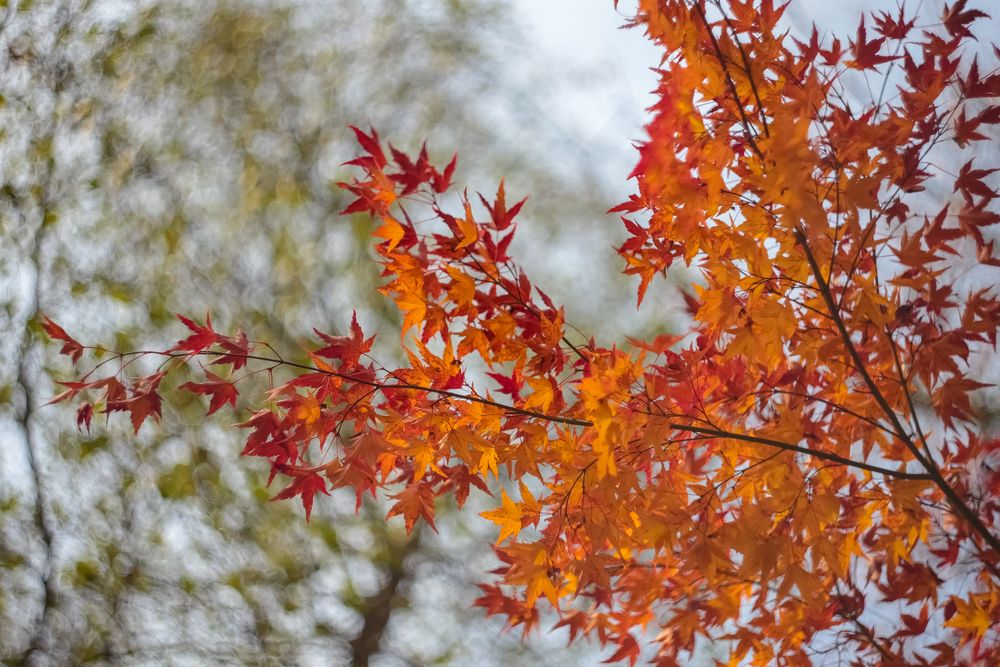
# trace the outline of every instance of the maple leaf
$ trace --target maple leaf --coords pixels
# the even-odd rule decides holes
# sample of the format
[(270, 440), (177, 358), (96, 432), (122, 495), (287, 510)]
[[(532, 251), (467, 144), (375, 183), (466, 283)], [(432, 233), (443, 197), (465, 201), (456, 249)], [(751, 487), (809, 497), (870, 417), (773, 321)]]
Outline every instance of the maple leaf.
[(46, 316), (42, 315), (41, 327), (51, 339), (58, 340), (63, 342), (60, 353), (71, 357), (71, 361), (75, 362), (79, 359), (83, 352), (83, 346), (67, 334), (63, 328), (58, 325)]
[(515, 370), (509, 377), (499, 373), (489, 372), (485, 373), (497, 382), (500, 386), (499, 392), (510, 395), (513, 398), (517, 398), (524, 383), (524, 379), (519, 370)]
[(500, 526), (500, 531), (496, 543), (498, 544), (502, 542), (507, 538), (517, 535), (520, 531), (522, 527), (522, 514), (519, 505), (513, 502), (507, 494), (505, 490), (501, 489), (501, 497), (502, 507), (497, 509), (483, 512), (480, 515)]
[(246, 421), (234, 425), (240, 428), (249, 428), (253, 430), (249, 437), (254, 443), (259, 443), (268, 439), (279, 431), (280, 425), (277, 417), (271, 410), (260, 410), (255, 413)]
[(58, 384), (68, 388), (48, 400), (47, 404), (55, 404), (63, 401), (70, 400), (77, 396), (82, 390), (93, 388), (98, 385), (94, 383), (66, 381), (59, 381)]
[[(156, 420), (160, 419), (162, 408), (161, 398), (157, 390), (158, 385), (164, 376), (165, 372), (158, 372), (153, 375), (140, 379), (133, 385), (131, 393), (127, 398), (123, 397), (110, 398), (106, 401), (104, 412), (109, 413), (120, 411), (129, 412), (133, 430), (137, 434), (140, 428), (147, 418), (151, 416)], [(108, 396), (112, 394), (113, 389), (109, 385)]]
[(182, 384), (177, 388), (199, 394), (211, 396), (209, 408), (206, 414), (211, 415), (228, 402), (235, 410), (238, 393), (234, 383), (223, 379), (209, 372), (205, 372), (209, 382), (201, 383), (189, 382)]
[(970, 159), (960, 170), (959, 175), (955, 181), (954, 192), (961, 192), (969, 205), (973, 205), (973, 195), (989, 200), (996, 198), (998, 194), (983, 182), (984, 178), (998, 171), (998, 169), (972, 169), (973, 160)]
[(422, 146), (416, 162), (411, 161), (408, 156), (390, 145), (390, 150), (400, 171), (390, 176), (393, 181), (403, 186), (400, 196), (406, 196), (415, 191), (423, 184), (434, 179), (436, 173), (429, 163), (426, 144)]
[(77, 411), (76, 421), (78, 430), (82, 431), (82, 427), (85, 426), (89, 434), (93, 415), (93, 406), (89, 403), (84, 403)]
[(614, 640), (618, 647), (610, 657), (603, 661), (603, 664), (608, 664), (628, 660), (630, 665), (634, 665), (638, 660), (640, 653), (640, 646), (633, 636), (629, 634), (625, 634)]
[(436, 193), (443, 193), (450, 187), (451, 181), (457, 165), (457, 154), (455, 154), (442, 172), (435, 171), (433, 178), (434, 189)]
[(356, 367), (361, 356), (369, 352), (373, 346), (374, 336), (365, 339), (357, 319), (357, 314), (353, 311), (350, 327), (351, 334), (347, 336), (331, 336), (316, 329), (313, 330), (319, 338), (325, 343), (324, 347), (317, 350), (313, 354), (331, 359), (340, 360), (343, 368), (348, 369)]
[(446, 474), (448, 486), (454, 489), (456, 503), (459, 508), (463, 507), (468, 498), (471, 487), (474, 486), (487, 495), (492, 495), (485, 481), (479, 475), (473, 474), (465, 464), (459, 466), (451, 467), (443, 466), (442, 470)]
[(963, 96), (968, 99), (972, 99), (994, 97), (1000, 96), (1000, 73), (994, 73), (982, 78), (979, 71), (978, 60), (978, 55), (973, 60), (968, 72), (964, 79), (959, 78), (957, 82), (961, 91)]
[[(406, 235), (407, 231), (406, 227), (392, 216), (387, 215), (382, 218), (382, 224), (373, 233), (372, 235), (386, 240), (386, 251), (390, 252), (399, 245)], [(345, 213), (350, 211), (344, 210)]]
[(843, 50), (841, 42), (838, 38), (834, 38), (829, 49), (819, 49), (818, 52), (823, 58), (826, 65), (831, 66), (837, 65), (843, 57)]
[(972, 33), (968, 30), (968, 25), (980, 18), (988, 18), (987, 14), (979, 10), (966, 10), (967, 0), (958, 0), (951, 6), (945, 5), (943, 15), (943, 23), (950, 34), (957, 37), (972, 37)]
[(411, 534), (417, 518), (423, 518), (435, 531), (434, 520), (434, 493), (428, 485), (419, 481), (414, 481), (399, 493), (390, 497), (397, 501), (387, 512), (386, 519), (399, 515), (404, 516), (404, 523), (407, 534)]
[(202, 325), (182, 315), (176, 314), (177, 318), (189, 329), (194, 333), (182, 340), (166, 352), (173, 352), (178, 351), (187, 352), (194, 354), (198, 353), (217, 342), (220, 337), (212, 328), (210, 316), (206, 314), (206, 324)]
[(527, 200), (526, 197), (517, 202), (509, 209), (506, 208), (504, 182), (501, 178), (495, 197), (493, 204), (490, 204), (480, 193), (479, 198), (490, 214), (491, 220), (494, 227), (498, 230), (505, 230), (510, 226), (513, 220), (518, 214)]
[(895, 60), (897, 56), (878, 56), (886, 37), (882, 37), (868, 41), (864, 17), (862, 17), (855, 40), (849, 43), (854, 60), (850, 63), (851, 67), (862, 70), (873, 69), (881, 64)]
[(906, 628), (899, 633), (904, 636), (920, 636), (925, 632), (929, 619), (927, 605), (922, 605), (919, 617), (915, 617), (909, 614), (902, 614), (901, 619), (906, 626)]
[(210, 363), (213, 365), (232, 364), (232, 371), (237, 371), (246, 366), (250, 350), (250, 345), (246, 333), (240, 330), (236, 337), (219, 337), (218, 343), (226, 352)]
[(271, 499), (272, 501), (290, 499), (300, 495), (305, 511), (306, 521), (309, 521), (316, 493), (322, 493), (329, 496), (324, 478), (315, 470), (305, 469), (286, 466), (280, 470), (285, 474), (293, 477), (293, 482), (283, 489)]
[(362, 166), (366, 166), (370, 164), (376, 168), (383, 168), (387, 163), (386, 158), (381, 148), (379, 136), (374, 128), (370, 128), (370, 134), (367, 134), (354, 125), (348, 127), (350, 127), (362, 148), (369, 154), (371, 161), (360, 163), (356, 161), (350, 162)]
[(951, 627), (961, 630), (978, 638), (982, 638), (993, 625), (992, 619), (982, 603), (989, 600), (989, 596), (983, 596), (972, 594), (968, 599), (952, 596), (951, 601), (954, 605), (956, 610), (953, 616), (945, 622), (945, 627)]
[(532, 389), (531, 395), (525, 400), (524, 407), (527, 409), (537, 409), (543, 412), (547, 412), (551, 407), (558, 389), (554, 382), (548, 379), (527, 377), (526, 381)]
[(912, 29), (916, 23), (916, 19), (906, 20), (904, 14), (904, 8), (901, 4), (898, 8), (899, 13), (897, 17), (893, 18), (889, 13), (884, 11), (880, 12), (876, 18), (877, 28), (878, 32), (886, 38), (900, 40), (906, 37)]

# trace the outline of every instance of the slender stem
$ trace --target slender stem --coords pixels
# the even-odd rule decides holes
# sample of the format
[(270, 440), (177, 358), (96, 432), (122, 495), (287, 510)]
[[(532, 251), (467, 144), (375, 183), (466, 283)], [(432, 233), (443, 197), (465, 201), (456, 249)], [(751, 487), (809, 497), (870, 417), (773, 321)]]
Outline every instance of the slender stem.
[[(449, 390), (402, 382), (385, 383), (348, 373), (344, 373), (286, 360), (279, 357), (270, 357), (252, 354), (237, 354), (227, 351), (214, 351), (205, 350), (195, 353), (199, 356), (229, 356), (287, 366), (293, 368), (329, 375), (381, 390), (413, 390), (483, 404), (509, 412), (556, 423), (585, 427), (593, 426), (592, 421), (547, 414), (521, 408), (482, 397)], [(130, 355), (154, 355), (172, 358), (183, 358), (193, 356), (192, 353), (176, 352), (164, 352), (152, 350), (143, 350), (126, 353)]]
[(732, 38), (740, 53), (747, 79), (750, 86), (757, 105), (757, 111), (761, 121), (765, 137), (770, 137), (769, 128), (762, 100), (752, 74), (751, 63), (742, 43), (739, 39), (738, 34), (730, 19), (723, 8), (720, 0), (716, 0), (715, 3), (732, 35)]
[(756, 143), (755, 136), (731, 75), (723, 53), (704, 11), (701, 5), (702, 0), (696, 0), (693, 4), (703, 23), (712, 43), (715, 54), (719, 62), (741, 119), (748, 143), (759, 158), (763, 159), (764, 155)]
[(861, 469), (900, 479), (917, 480), (932, 480), (933, 476), (925, 473), (910, 473), (903, 471), (898, 471), (876, 465), (858, 461), (829, 452), (814, 449), (772, 439), (746, 434), (741, 434), (715, 429), (671, 423), (670, 426), (674, 429), (722, 438), (761, 444), (780, 449), (805, 454), (813, 457), (847, 466)]
[(927, 471), (934, 482), (944, 494), (958, 515), (966, 521), (972, 529), (984, 539), (996, 555), (1000, 556), (1000, 540), (990, 531), (976, 512), (967, 504), (942, 475), (932, 460), (926, 459), (902, 425), (898, 417), (869, 373), (854, 344), (832, 296), (829, 286), (823, 276), (805, 236), (801, 229), (796, 229), (795, 235), (805, 254), (817, 284), (838, 329), (840, 336), (856, 370), (870, 390), (871, 394), (893, 426), (900, 440)]
[[(273, 357), (253, 354), (236, 354), (230, 351), (219, 351), (203, 350), (197, 353), (165, 352), (150, 350), (140, 350), (131, 352), (115, 352), (119, 355), (154, 355), (172, 358), (184, 358), (194, 356), (218, 356), (227, 355), (329, 375), (384, 391), (399, 390), (419, 391), (487, 405), (510, 413), (517, 414), (553, 423), (557, 423), (586, 428), (595, 425), (590, 420), (554, 415), (528, 410), (475, 395), (465, 394), (455, 391), (402, 382), (386, 383), (348, 373), (344, 373), (286, 360), (277, 355)], [(834, 453), (754, 435), (727, 431), (713, 427), (703, 427), (672, 421), (667, 424), (672, 429), (720, 438), (732, 439), (799, 453), (835, 463), (899, 479), (933, 479), (930, 475), (900, 471), (844, 457)]]
[(912, 443), (907, 432), (899, 420), (898, 416), (892, 408), (873, 379), (853, 342), (830, 291), (829, 285), (823, 276), (816, 259), (801, 228), (794, 231), (796, 239), (802, 248), (823, 298), (852, 362), (854, 369), (861, 377), (874, 399), (891, 423), (896, 434), (924, 467), (929, 469), (929, 465), (917, 448)]

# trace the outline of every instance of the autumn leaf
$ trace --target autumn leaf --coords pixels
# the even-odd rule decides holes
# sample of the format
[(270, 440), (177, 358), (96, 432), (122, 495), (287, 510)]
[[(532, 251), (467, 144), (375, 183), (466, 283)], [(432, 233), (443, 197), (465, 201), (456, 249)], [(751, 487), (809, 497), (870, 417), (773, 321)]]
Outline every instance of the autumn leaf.
[(84, 403), (77, 411), (76, 421), (78, 430), (81, 430), (85, 426), (89, 434), (90, 430), (93, 414), (93, 406), (89, 403)]
[(350, 327), (350, 336), (331, 336), (314, 329), (315, 334), (323, 341), (324, 345), (313, 353), (319, 356), (341, 361), (343, 368), (348, 369), (356, 367), (360, 358), (371, 350), (375, 336), (365, 339), (357, 319), (357, 313), (353, 312)]
[(386, 516), (387, 519), (401, 514), (404, 519), (404, 523), (407, 534), (411, 533), (418, 518), (423, 518), (430, 526), (436, 530), (434, 523), (434, 496), (429, 486), (416, 480), (407, 486), (404, 490), (397, 494), (391, 496), (396, 502), (390, 508)]
[[(151, 416), (157, 420), (161, 417), (162, 403), (157, 388), (165, 373), (158, 372), (141, 380), (134, 384), (128, 397), (110, 398), (106, 401), (104, 411), (108, 413), (121, 411), (129, 413), (134, 432), (137, 434), (144, 421)], [(108, 387), (108, 396), (112, 394), (112, 386)]]
[(608, 664), (628, 660), (630, 665), (634, 665), (637, 661), (640, 654), (640, 647), (637, 641), (629, 634), (625, 634), (616, 641), (618, 648), (609, 658), (603, 661), (603, 664)]
[(183, 315), (177, 314), (177, 318), (181, 320), (187, 328), (194, 333), (181, 341), (167, 351), (170, 352), (181, 351), (196, 354), (216, 343), (220, 337), (212, 328), (210, 316), (206, 315), (206, 325), (201, 325)]
[(316, 493), (322, 493), (329, 496), (324, 478), (317, 471), (287, 467), (281, 472), (293, 476), (293, 482), (283, 489), (271, 499), (272, 501), (289, 499), (300, 496), (305, 512), (307, 522), (309, 521)]
[(235, 410), (238, 393), (234, 383), (225, 380), (207, 371), (206, 376), (209, 381), (203, 383), (187, 382), (177, 388), (187, 390), (197, 394), (211, 396), (209, 408), (206, 414), (211, 415), (228, 402)]
[(41, 324), (44, 331), (52, 340), (58, 340), (63, 342), (60, 353), (71, 357), (71, 361), (75, 362), (79, 359), (83, 352), (83, 346), (72, 338), (58, 325), (46, 316), (42, 314)]
[(967, 26), (979, 18), (988, 18), (987, 14), (979, 10), (966, 10), (967, 0), (958, 0), (950, 6), (944, 5), (943, 22), (949, 33), (954, 36), (963, 37), (972, 37), (972, 33), (969, 31)]
[(981, 639), (993, 626), (993, 621), (982, 603), (990, 600), (989, 596), (974, 595), (966, 599), (953, 596), (951, 600), (956, 608), (955, 614), (945, 622), (945, 626), (955, 628)]
[(521, 511), (519, 506), (511, 500), (504, 490), (501, 490), (501, 497), (502, 507), (498, 509), (482, 512), (481, 516), (500, 526), (500, 531), (497, 541), (497, 545), (509, 537), (515, 536), (522, 529), (521, 520)]
[[(466, 191), (447, 196), (457, 161), (435, 165), (426, 146), (411, 154), (382, 142), (376, 132), (353, 129), (360, 146), (345, 212), (370, 215), (381, 290), (398, 312), (404, 361), (394, 366), (378, 360), (354, 313), (346, 336), (320, 333), (304, 364), (268, 345), (181, 318), (192, 334), (169, 350), (117, 351), (65, 383), (53, 402), (82, 400), (76, 423), (89, 428), (93, 410), (129, 413), (135, 430), (160, 411), (159, 378), (200, 364), (199, 354), (232, 368), (225, 380), (211, 374), (180, 388), (209, 396), (209, 414), (236, 401), (235, 383), (266, 373), (268, 391), (242, 397), (251, 411), (243, 454), (263, 458), (286, 485), (276, 498), (302, 497), (308, 519), (315, 495), (336, 487), (392, 499), (386, 518), (401, 515), (408, 533), (422, 520), (433, 526), (436, 500), (450, 493), (460, 507), (474, 488), (500, 487), (500, 505), (480, 515), (498, 527), (497, 566), (476, 604), (528, 631), (539, 623), (540, 600), (575, 642), (587, 636), (610, 648), (609, 662), (634, 663), (644, 651), (635, 636), (647, 637), (658, 665), (686, 664), (701, 645), (726, 646), (731, 664), (808, 664), (819, 655), (846, 655), (858, 663), (1000, 664), (1000, 575), (998, 447), (984, 433), (982, 403), (1000, 329), (1000, 301), (994, 288), (997, 163), (990, 148), (1000, 111), (988, 98), (1000, 97), (1000, 75), (979, 65), (997, 55), (971, 37), (970, 25), (984, 14), (959, 0), (946, 8), (943, 23), (921, 17), (909, 3), (860, 16), (852, 40), (816, 28), (797, 39), (781, 17), (786, 5), (768, 0), (642, 2), (630, 21), (658, 48), (657, 86), (626, 201), (617, 206), (625, 239), (617, 249), (640, 304), (663, 276), (680, 287), (677, 303), (644, 304), (649, 319), (629, 338), (604, 341), (565, 319), (571, 308), (556, 302), (517, 264), (516, 220), (525, 200), (508, 207), (503, 180), (475, 213)], [(949, 166), (946, 139), (962, 147), (979, 140), (975, 160)], [(44, 328), (75, 360), (82, 347), (47, 319)], [(871, 627), (870, 611), (894, 605), (899, 613)], [(585, 293), (577, 310), (596, 307)]]
[(213, 365), (231, 364), (233, 371), (238, 371), (246, 365), (251, 352), (249, 341), (245, 332), (241, 331), (234, 337), (220, 337), (217, 342), (226, 352), (210, 363)]
[(863, 70), (868, 69), (874, 69), (877, 65), (894, 60), (896, 56), (878, 56), (886, 38), (882, 37), (868, 41), (864, 18), (863, 18), (857, 30), (856, 39), (850, 43), (851, 52), (855, 59), (849, 64), (855, 68)]
[[(387, 163), (384, 153), (381, 148), (380, 139), (374, 128), (370, 128), (370, 134), (367, 134), (354, 125), (350, 126), (358, 142), (371, 158), (371, 166), (375, 168), (383, 168)], [(366, 166), (370, 163), (364, 163), (359, 166)]]

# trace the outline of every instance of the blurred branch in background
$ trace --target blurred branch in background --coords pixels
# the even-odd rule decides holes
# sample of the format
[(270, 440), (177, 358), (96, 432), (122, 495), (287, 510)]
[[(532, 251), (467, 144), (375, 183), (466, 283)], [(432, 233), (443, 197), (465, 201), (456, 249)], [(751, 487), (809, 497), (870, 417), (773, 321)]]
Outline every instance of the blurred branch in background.
[[(194, 404), (165, 411), (163, 428), (134, 442), (120, 434), (91, 436), (62, 428), (72, 421), (53, 408), (35, 411), (55, 390), (33, 324), (40, 309), (94, 338), (120, 330), (116, 346), (134, 348), (141, 333), (158, 329), (180, 309), (211, 309), (216, 322), (237, 324), (289, 349), (314, 324), (344, 327), (353, 308), (396, 318), (390, 304), (366, 302), (378, 277), (366, 258), (367, 222), (336, 216), (346, 203), (332, 183), (353, 150), (346, 124), (370, 122), (406, 148), (427, 136), (432, 151), (463, 147), (463, 181), (489, 182), (505, 172), (512, 187), (546, 194), (532, 209), (540, 238), (601, 228), (611, 196), (582, 166), (584, 149), (528, 104), (518, 86), (561, 86), (541, 64), (531, 82), (505, 76), (503, 55), (522, 48), (503, 3), (489, 0), (202, 2), (22, 2), (8, 2), (0, 26), (0, 322), (9, 335), (0, 340), (0, 434), (7, 445), (0, 481), (0, 658), (7, 664), (370, 664), (564, 664), (541, 647), (563, 641), (551, 635), (525, 645), (483, 620), (470, 625), (471, 582), (494, 562), (473, 536), (484, 527), (460, 514), (442, 518), (442, 533), (407, 541), (398, 526), (383, 523), (384, 509), (368, 504), (356, 517), (353, 497), (338, 496), (320, 505), (308, 526), (292, 506), (259, 502), (273, 494), (259, 468), (237, 458), (241, 444), (227, 430), (203, 423)], [(509, 145), (500, 140), (511, 126), (537, 139), (530, 145)]]

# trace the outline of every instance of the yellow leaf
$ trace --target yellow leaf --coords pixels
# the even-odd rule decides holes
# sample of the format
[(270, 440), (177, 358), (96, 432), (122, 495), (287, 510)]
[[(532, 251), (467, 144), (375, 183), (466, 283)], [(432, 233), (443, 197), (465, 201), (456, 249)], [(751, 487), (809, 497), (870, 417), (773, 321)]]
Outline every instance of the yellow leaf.
[(404, 337), (411, 327), (419, 327), (426, 317), (426, 304), (419, 294), (407, 292), (399, 295), (396, 299), (397, 306), (404, 313), (404, 321), (401, 330), (401, 336)]
[(519, 505), (511, 500), (504, 490), (501, 490), (502, 506), (500, 509), (482, 512), (481, 516), (499, 525), (500, 531), (497, 541), (498, 544), (502, 542), (507, 538), (516, 535), (521, 529), (521, 511)]
[(467, 219), (460, 218), (456, 219), (457, 224), (462, 236), (460, 243), (455, 247), (459, 249), (465, 248), (478, 240), (478, 227), (471, 217)]
[(992, 624), (989, 614), (980, 604), (980, 599), (988, 596), (973, 594), (968, 601), (960, 598), (951, 597), (956, 607), (956, 613), (949, 620), (945, 622), (945, 626), (963, 630), (970, 634), (974, 634), (978, 638), (982, 638), (990, 628)]
[(528, 584), (526, 594), (527, 604), (530, 608), (542, 594), (555, 607), (558, 601), (558, 594), (547, 574), (544, 570), (539, 569), (534, 572)]
[(451, 301), (459, 306), (464, 306), (469, 304), (473, 301), (475, 294), (475, 283), (472, 278), (460, 270), (453, 267), (445, 267), (446, 271), (453, 281), (447, 288), (448, 294)]
[(396, 220), (392, 217), (387, 215), (382, 218), (383, 224), (373, 231), (373, 236), (386, 239), (388, 243), (387, 251), (391, 252), (398, 244), (402, 239), (405, 233), (404, 227)]
[(467, 197), (464, 201), (466, 217), (456, 219), (457, 226), (462, 236), (460, 242), (456, 247), (458, 250), (466, 247), (478, 240), (478, 229), (473, 216), (470, 203)]
[(313, 396), (307, 396), (297, 403), (293, 411), (293, 418), (308, 425), (315, 423), (321, 417), (321, 410), (319, 401)]
[(497, 465), (498, 461), (496, 449), (493, 447), (487, 447), (482, 453), (477, 470), (481, 475), (485, 476), (488, 472), (493, 474), (494, 478), (498, 478), (498, 470)]
[(553, 385), (547, 378), (541, 378), (527, 377), (526, 381), (532, 389), (532, 393), (526, 400), (524, 404), (525, 409), (537, 409), (543, 412), (547, 412), (554, 398)]

